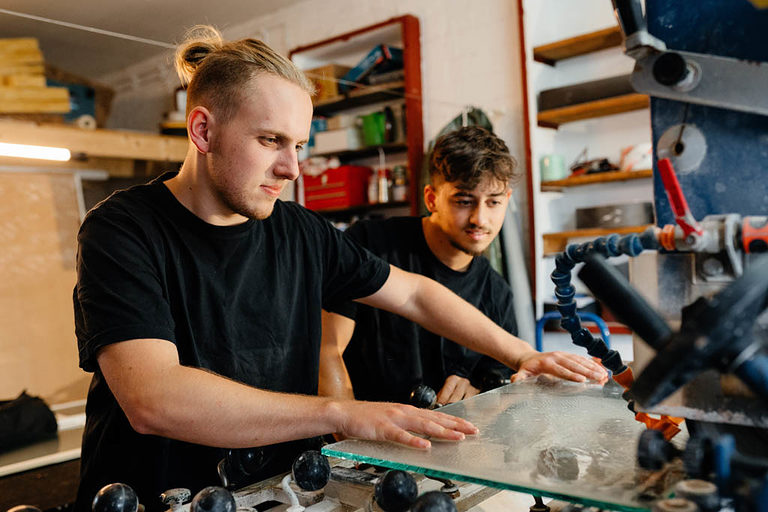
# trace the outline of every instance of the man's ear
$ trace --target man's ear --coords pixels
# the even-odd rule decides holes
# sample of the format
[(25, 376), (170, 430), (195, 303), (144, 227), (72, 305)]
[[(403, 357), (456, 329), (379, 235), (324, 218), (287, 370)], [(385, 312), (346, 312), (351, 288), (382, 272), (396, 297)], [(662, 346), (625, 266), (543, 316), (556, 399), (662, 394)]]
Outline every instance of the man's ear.
[(428, 184), (424, 188), (424, 199), (425, 205), (427, 209), (430, 213), (434, 213), (436, 209), (437, 192), (433, 186)]
[(201, 106), (196, 106), (190, 113), (187, 120), (187, 128), (189, 139), (195, 146), (198, 152), (205, 154), (210, 150), (210, 135), (213, 117), (209, 110)]

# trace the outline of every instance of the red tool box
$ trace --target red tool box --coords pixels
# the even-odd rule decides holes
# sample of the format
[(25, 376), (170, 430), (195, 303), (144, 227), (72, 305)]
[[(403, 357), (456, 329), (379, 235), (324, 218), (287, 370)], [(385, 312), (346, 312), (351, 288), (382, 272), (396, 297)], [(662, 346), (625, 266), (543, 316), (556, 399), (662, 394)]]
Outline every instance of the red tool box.
[(337, 168), (329, 169), (317, 176), (303, 176), (304, 183), (305, 205), (310, 210), (324, 210), (344, 208), (366, 204), (367, 200), (366, 194), (367, 184), (372, 172), (372, 168), (364, 166), (344, 165)]

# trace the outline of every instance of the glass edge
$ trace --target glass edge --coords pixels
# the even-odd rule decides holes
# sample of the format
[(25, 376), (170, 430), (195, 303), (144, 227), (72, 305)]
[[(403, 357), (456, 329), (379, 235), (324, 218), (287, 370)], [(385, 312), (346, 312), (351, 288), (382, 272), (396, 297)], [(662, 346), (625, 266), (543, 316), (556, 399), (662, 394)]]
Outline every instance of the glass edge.
[(423, 475), (451, 479), (478, 484), (503, 490), (509, 490), (534, 496), (547, 497), (581, 505), (594, 506), (601, 508), (607, 507), (618, 512), (649, 512), (651, 504), (647, 507), (638, 506), (638, 507), (607, 502), (549, 491), (543, 491), (522, 486), (507, 484), (436, 470), (421, 467), (408, 464), (404, 464), (362, 455), (333, 450), (322, 446), (321, 453), (327, 456), (348, 460), (382, 466), (393, 469), (412, 471)]

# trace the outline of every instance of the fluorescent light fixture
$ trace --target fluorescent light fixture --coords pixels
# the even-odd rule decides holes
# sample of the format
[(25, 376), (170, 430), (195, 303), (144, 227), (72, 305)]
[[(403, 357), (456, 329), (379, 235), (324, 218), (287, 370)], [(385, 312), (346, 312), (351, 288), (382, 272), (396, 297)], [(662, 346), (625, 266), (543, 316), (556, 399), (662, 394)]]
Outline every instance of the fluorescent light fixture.
[(0, 143), (0, 156), (50, 160), (59, 161), (66, 161), (70, 160), (71, 154), (68, 149), (43, 146), (16, 144), (4, 143)]

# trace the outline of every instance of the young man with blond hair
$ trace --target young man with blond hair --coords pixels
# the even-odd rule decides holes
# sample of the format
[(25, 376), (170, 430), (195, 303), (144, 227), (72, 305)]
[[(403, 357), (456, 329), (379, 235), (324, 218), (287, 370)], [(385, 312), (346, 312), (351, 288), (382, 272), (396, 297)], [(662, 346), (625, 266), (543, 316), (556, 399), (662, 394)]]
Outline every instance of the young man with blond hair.
[(281, 190), (298, 177), (297, 151), (307, 142), (312, 114), (311, 87), (299, 70), (263, 43), (252, 39), (226, 43), (211, 29), (194, 35), (179, 48), (177, 66), (189, 85), (187, 92), (188, 153), (179, 172), (166, 174), (149, 183), (116, 193), (89, 212), (79, 232), (78, 281), (73, 292), (81, 368), (94, 373), (88, 398), (77, 511), (86, 511), (100, 486), (120, 481), (133, 487), (148, 511), (163, 509), (157, 497), (168, 488), (187, 487), (194, 493), (219, 481), (216, 466), (227, 448), (261, 447), (262, 468), (252, 474), (256, 480), (287, 470), (293, 458), (308, 445), (299, 440), (333, 432), (352, 437), (392, 441), (424, 449), (430, 442), (417, 434), (456, 441), (477, 431), (470, 423), (454, 417), (397, 404), (380, 404), (313, 396), (317, 391), (322, 301), (357, 300), (376, 307), (392, 310), (512, 366), (561, 374), (565, 367), (589, 376), (597, 371), (591, 362), (559, 359), (534, 353), (436, 282), (393, 268), (338, 233), (327, 221), (297, 205), (277, 200)]

